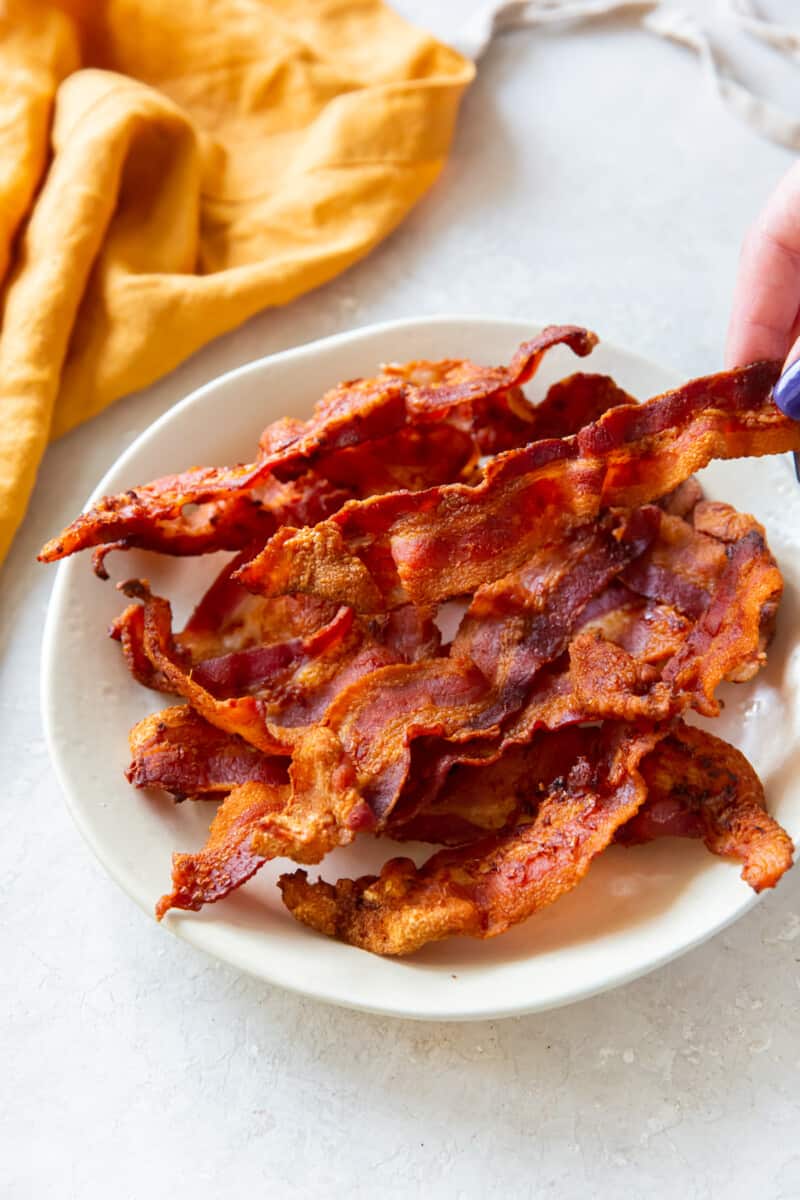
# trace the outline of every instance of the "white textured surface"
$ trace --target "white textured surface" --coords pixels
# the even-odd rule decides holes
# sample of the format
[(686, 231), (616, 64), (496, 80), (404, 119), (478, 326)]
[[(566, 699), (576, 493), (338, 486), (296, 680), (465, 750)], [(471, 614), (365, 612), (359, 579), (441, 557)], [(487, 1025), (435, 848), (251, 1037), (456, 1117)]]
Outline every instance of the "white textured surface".
[[(3, 997), (0, 1139), (4, 1196), (163, 1199), (245, 1194), (506, 1196), (714, 1198), (800, 1197), (800, 965), (800, 876), (792, 877), (730, 931), (676, 963), (623, 990), (558, 1012), (502, 1023), (459, 1026), (411, 1025), (339, 1011), (266, 988), (209, 961), (148, 921), (102, 873), (69, 823), (44, 749), (38, 712), (38, 645), (52, 575), (31, 562), (38, 545), (77, 510), (107, 465), (160, 411), (231, 364), (372, 320), (445, 310), (577, 321), (689, 375), (718, 366), (740, 233), (791, 158), (734, 123), (707, 94), (692, 57), (614, 22), (590, 31), (505, 37), (491, 52), (464, 107), (455, 152), (443, 181), (391, 240), (338, 281), (282, 312), (267, 314), (206, 350), (148, 393), (127, 400), (50, 451), (30, 512), (0, 581), (0, 773), (4, 781), (2, 901)], [(796, 81), (766, 53), (741, 46), (736, 56), (772, 94), (797, 103)], [(451, 0), (436, 7), (440, 33), (462, 6)], [(420, 17), (430, 5), (404, 0), (403, 11)], [(766, 6), (787, 16), (794, 4)]]

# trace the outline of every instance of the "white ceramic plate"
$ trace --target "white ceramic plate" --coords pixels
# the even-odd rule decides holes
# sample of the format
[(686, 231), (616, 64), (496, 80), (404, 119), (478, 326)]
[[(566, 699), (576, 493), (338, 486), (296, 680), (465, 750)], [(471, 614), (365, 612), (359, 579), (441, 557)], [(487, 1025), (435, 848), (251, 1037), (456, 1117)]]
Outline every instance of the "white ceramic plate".
[[(500, 938), (485, 943), (463, 938), (428, 947), (409, 960), (381, 959), (323, 937), (296, 923), (283, 907), (273, 881), (288, 865), (272, 863), (238, 893), (199, 914), (171, 913), (163, 926), (217, 957), (271, 983), (349, 1007), (413, 1018), (474, 1019), (519, 1014), (561, 1005), (633, 979), (696, 945), (744, 912), (755, 900), (733, 864), (714, 859), (697, 843), (667, 840), (631, 850), (613, 848), (601, 856), (582, 885), (559, 903)], [(74, 820), (106, 869), (148, 915), (169, 883), (171, 853), (200, 847), (213, 810), (207, 802), (176, 805), (158, 794), (137, 793), (124, 781), (129, 726), (159, 705), (159, 698), (133, 683), (105, 630), (123, 604), (112, 584), (97, 581), (85, 554), (60, 565), (45, 628), (42, 685), (45, 726), (53, 759)], [(535, 322), (440, 317), (383, 324), (297, 348), (247, 365), (207, 385), (174, 407), (138, 439), (101, 480), (91, 500), (198, 463), (219, 464), (249, 459), (264, 425), (283, 414), (307, 416), (319, 395), (342, 378), (373, 374), (381, 361), (464, 356), (488, 363), (507, 362), (518, 343), (542, 328)], [(768, 667), (752, 684), (727, 688), (727, 712), (711, 727), (744, 750), (766, 783), (770, 807), (795, 838), (800, 839), (800, 786), (798, 782), (798, 584), (800, 580), (800, 495), (785, 458), (716, 465), (704, 474), (707, 493), (758, 514), (786, 576), (787, 590)], [(220, 555), (198, 560), (173, 560), (135, 551), (108, 560), (117, 578), (143, 575), (172, 600), (179, 622), (219, 568)], [(630, 392), (642, 399), (680, 382), (673, 373), (602, 342), (583, 368), (611, 373)], [(327, 858), (321, 873), (328, 879), (374, 871), (397, 850), (392, 843), (365, 838)], [(529, 390), (534, 397), (580, 364), (561, 347), (550, 354)]]

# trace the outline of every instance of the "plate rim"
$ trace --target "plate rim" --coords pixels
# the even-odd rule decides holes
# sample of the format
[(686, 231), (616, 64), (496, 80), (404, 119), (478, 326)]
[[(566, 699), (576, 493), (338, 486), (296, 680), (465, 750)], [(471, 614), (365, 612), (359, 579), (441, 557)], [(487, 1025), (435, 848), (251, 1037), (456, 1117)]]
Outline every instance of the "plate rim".
[[(172, 934), (216, 961), (223, 962), (268, 985), (281, 987), (293, 994), (359, 1012), (408, 1020), (456, 1022), (505, 1019), (554, 1010), (597, 996), (650, 974), (708, 941), (750, 911), (764, 897), (748, 890), (731, 910), (698, 935), (681, 942), (653, 958), (616, 972), (602, 981), (575, 988), (556, 998), (474, 1008), (426, 1008), (387, 1004), (371, 1004), (355, 996), (345, 996), (323, 986), (308, 986), (281, 971), (280, 959), (268, 959), (259, 970), (235, 942), (224, 954), (204, 944), (202, 922), (186, 919), (166, 920), (161, 924)], [(109, 466), (84, 503), (84, 510), (109, 492), (108, 480), (119, 473), (163, 428), (214, 390), (270, 368), (274, 364), (301, 360), (320, 351), (396, 331), (453, 324), (489, 327), (517, 336), (524, 329), (530, 337), (549, 324), (539, 320), (489, 315), (444, 313), (418, 317), (402, 317), (357, 327), (250, 360), (211, 378), (174, 403), (137, 435)], [(152, 920), (152, 910), (138, 897), (126, 872), (111, 858), (77, 800), (77, 788), (60, 752), (55, 727), (55, 672), (60, 612), (67, 599), (72, 573), (83, 564), (79, 555), (59, 562), (48, 603), (41, 641), (40, 670), (40, 706), (46, 746), (69, 815), (94, 856), (108, 876)], [(651, 370), (680, 379), (678, 372), (606, 338), (600, 344)], [(398, 998), (409, 995), (406, 989), (398, 989)]]

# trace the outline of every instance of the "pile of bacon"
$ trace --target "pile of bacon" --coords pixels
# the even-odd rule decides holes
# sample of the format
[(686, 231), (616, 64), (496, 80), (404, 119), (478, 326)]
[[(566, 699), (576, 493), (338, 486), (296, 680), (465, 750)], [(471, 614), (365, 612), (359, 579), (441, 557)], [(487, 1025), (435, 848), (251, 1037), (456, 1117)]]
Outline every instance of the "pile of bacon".
[(770, 401), (778, 364), (763, 363), (697, 380), (639, 405), (604, 375), (575, 374), (557, 383), (535, 407), (522, 391), (550, 347), (561, 343), (585, 357), (597, 338), (577, 327), (552, 327), (521, 347), (508, 368), (485, 368), (463, 360), (388, 366), (375, 378), (341, 384), (323, 398), (308, 422), (285, 418), (264, 430), (255, 462), (231, 468), (196, 468), (100, 501), (42, 550), (46, 562), (92, 547), (100, 577), (108, 551), (138, 547), (175, 555), (236, 551), (180, 633), (173, 631), (170, 604), (138, 580), (119, 585), (132, 601), (111, 628), (137, 681), (184, 701), (140, 721), (131, 732), (130, 782), (183, 798), (221, 800), (202, 851), (174, 856), (172, 889), (156, 907), (196, 910), (231, 893), (273, 857), (310, 865), (357, 837), (381, 835), (444, 846), (419, 867), (408, 858), (392, 858), (377, 877), (311, 882), (303, 869), (280, 877), (283, 901), (295, 917), (313, 928), (379, 954), (405, 954), (450, 935), (495, 936), (571, 890), (610, 843), (634, 844), (664, 835), (702, 838), (711, 852), (740, 860), (744, 879), (757, 891), (773, 886), (792, 862), (792, 842), (766, 810), (762, 785), (741, 752), (681, 720), (688, 710), (715, 716), (720, 682), (749, 680), (764, 662), (783, 582), (757, 520), (704, 498), (692, 474), (711, 460), (800, 450), (800, 429)]

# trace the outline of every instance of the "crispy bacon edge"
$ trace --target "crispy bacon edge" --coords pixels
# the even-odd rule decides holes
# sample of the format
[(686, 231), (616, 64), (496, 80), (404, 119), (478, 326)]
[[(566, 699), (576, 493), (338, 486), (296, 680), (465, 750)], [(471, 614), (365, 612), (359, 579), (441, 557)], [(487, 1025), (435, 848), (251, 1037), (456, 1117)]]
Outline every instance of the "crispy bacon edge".
[(633, 816), (646, 800), (646, 786), (638, 768), (641, 760), (666, 733), (665, 729), (638, 730), (629, 726), (608, 725), (599, 730), (587, 730), (585, 753), (575, 761), (567, 777), (554, 780), (540, 802), (534, 818), (502, 835), (460, 848), (440, 851), (418, 869), (411, 859), (391, 859), (379, 875), (330, 883), (310, 883), (304, 870), (279, 877), (284, 904), (300, 922), (349, 944), (383, 955), (407, 955), (427, 944), (462, 933), (478, 938), (494, 937), (565, 895), (583, 879), (595, 857), (611, 843), (618, 828)]
[[(640, 770), (647, 786), (647, 800), (637, 814), (617, 831), (616, 841), (629, 847), (665, 837), (702, 838), (711, 853), (742, 862), (742, 878), (757, 892), (775, 885), (791, 864), (793, 847), (788, 835), (767, 811), (763, 786), (751, 764), (739, 750), (708, 732), (678, 721), (664, 740), (644, 759)], [(405, 825), (389, 825), (390, 836), (408, 841), (420, 840), (460, 845), (506, 831), (536, 812), (539, 801), (541, 780), (555, 778), (572, 755), (582, 730), (571, 728), (555, 734), (537, 735), (530, 744), (514, 748), (489, 766), (464, 768), (453, 773), (437, 802)]]
[[(348, 494), (312, 472), (319, 459), (419, 426), (455, 421), (455, 429), (467, 424), (480, 444), (482, 427), (512, 420), (525, 426), (532, 410), (518, 389), (533, 376), (547, 350), (565, 344), (579, 357), (589, 354), (598, 341), (595, 334), (576, 326), (551, 326), (519, 348), (508, 368), (471, 368), (453, 382), (415, 387), (385, 376), (342, 384), (322, 400), (308, 422), (284, 417), (262, 433), (257, 461), (233, 467), (196, 467), (102, 499), (42, 547), (38, 560), (49, 563), (91, 547), (107, 545), (95, 558), (95, 572), (105, 578), (104, 557), (108, 551), (136, 546), (174, 554), (197, 554), (222, 549), (240, 549), (260, 533), (266, 538), (284, 523), (313, 524), (341, 504)], [(187, 508), (211, 506), (203, 521), (186, 514)], [(504, 405), (491, 404), (506, 392), (510, 402)], [(267, 496), (255, 496), (254, 489), (267, 487)]]
[(719, 739), (685, 725), (658, 746), (666, 731), (637, 732), (624, 727), (609, 735), (608, 727), (585, 735), (605, 747), (578, 758), (567, 777), (553, 780), (542, 796), (533, 797), (533, 817), (500, 834), (456, 849), (440, 851), (419, 868), (409, 859), (390, 859), (377, 877), (310, 883), (304, 870), (278, 879), (285, 905), (299, 921), (329, 936), (381, 955), (406, 955), (428, 943), (464, 933), (477, 938), (494, 937), (563, 896), (583, 879), (595, 857), (628, 827), (630, 841), (636, 840), (636, 822), (648, 796), (655, 805), (667, 803), (696, 814), (705, 843), (714, 854), (738, 858), (743, 864), (742, 877), (755, 891), (774, 886), (792, 862), (793, 845), (787, 834), (766, 811), (763, 788), (745, 756)]
[(800, 448), (800, 424), (787, 419), (770, 400), (770, 389), (778, 374), (777, 363), (762, 363), (694, 381), (643, 404), (612, 409), (572, 438), (536, 442), (492, 459), (479, 485), (453, 484), (414, 493), (394, 493), (348, 504), (330, 519), (304, 529), (281, 528), (253, 561), (237, 570), (236, 578), (251, 590), (267, 595), (300, 592), (349, 603), (365, 611), (406, 603), (433, 604), (472, 590), (521, 565), (540, 544), (596, 517), (603, 507), (641, 505), (663, 496), (712, 459), (777, 453)]
[(702, 838), (710, 852), (721, 857), (732, 857), (742, 863), (742, 879), (757, 893), (774, 886), (792, 865), (794, 846), (788, 834), (768, 812), (762, 782), (743, 753), (723, 740), (697, 727), (680, 724), (642, 764), (642, 774), (648, 789), (648, 803), (620, 832), (618, 839), (629, 846), (671, 833)]

